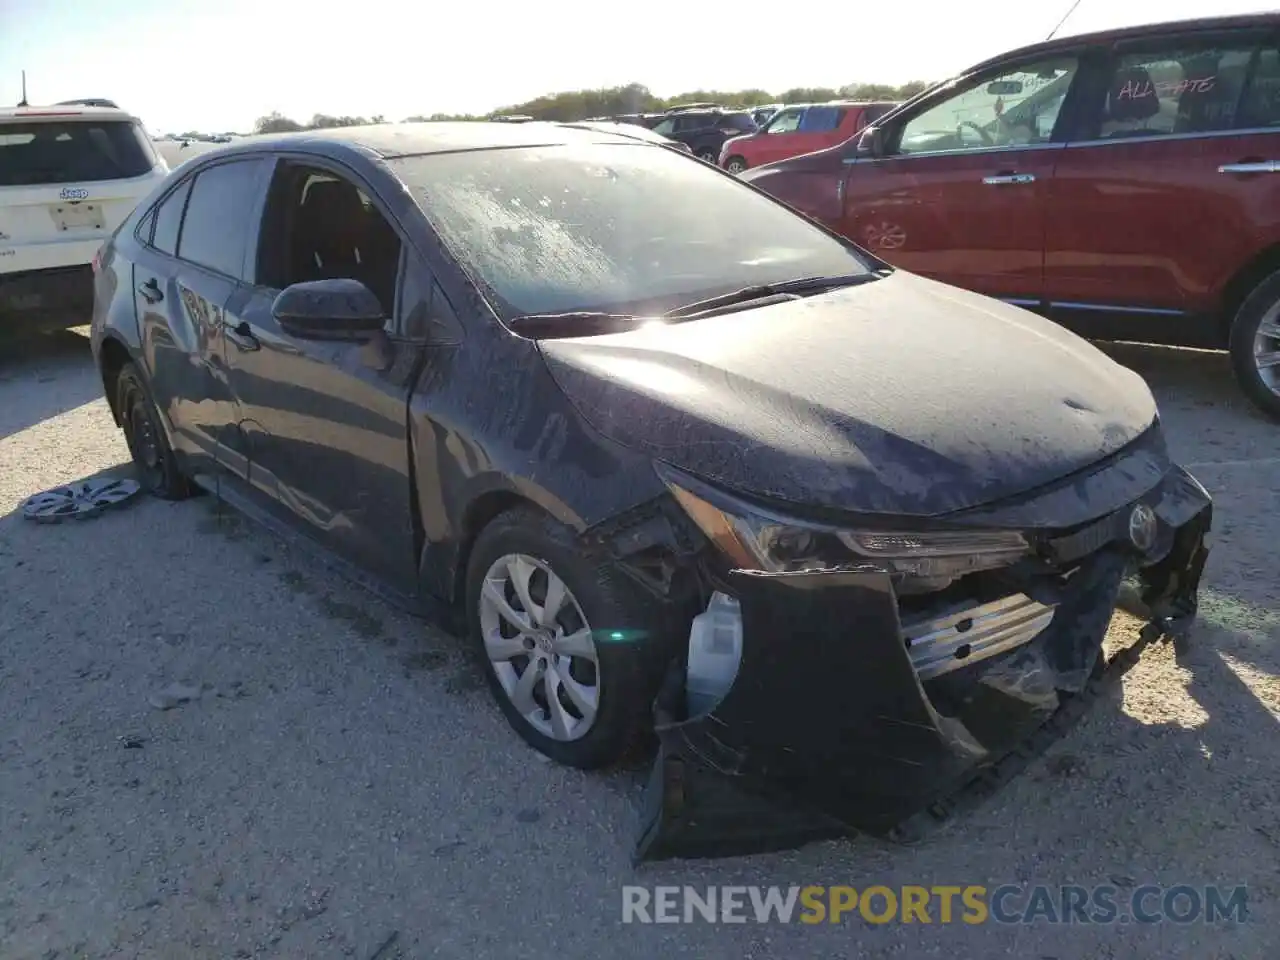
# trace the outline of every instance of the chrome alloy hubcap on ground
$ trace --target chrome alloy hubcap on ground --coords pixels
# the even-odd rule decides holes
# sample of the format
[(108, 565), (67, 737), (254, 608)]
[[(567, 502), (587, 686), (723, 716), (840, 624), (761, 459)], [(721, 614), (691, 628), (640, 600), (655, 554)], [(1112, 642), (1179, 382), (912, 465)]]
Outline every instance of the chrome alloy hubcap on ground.
[(479, 619), (487, 656), (502, 687), (517, 711), (540, 733), (557, 741), (575, 741), (588, 733), (597, 715), (599, 691), (598, 658), (590, 627), (578, 603), (562, 580), (544, 562), (523, 554), (510, 554), (497, 559), (487, 571), (479, 603)]
[(1255, 367), (1263, 383), (1272, 393), (1280, 395), (1280, 301), (1270, 308), (1264, 316), (1258, 328), (1255, 338), (1253, 351)]

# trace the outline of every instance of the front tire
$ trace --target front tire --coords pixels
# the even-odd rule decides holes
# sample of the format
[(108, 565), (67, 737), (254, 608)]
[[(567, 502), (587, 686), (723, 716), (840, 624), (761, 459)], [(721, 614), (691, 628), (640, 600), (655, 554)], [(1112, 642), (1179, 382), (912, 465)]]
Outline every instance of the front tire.
[(192, 489), (188, 480), (178, 467), (176, 457), (163, 428), (158, 411), (136, 366), (130, 362), (122, 367), (116, 381), (116, 407), (120, 414), (122, 427), (136, 469), (138, 482), (142, 489), (162, 499), (179, 500), (191, 495)]
[(729, 158), (725, 165), (726, 171), (736, 176), (744, 172), (747, 168), (747, 163), (743, 157), (735, 155)]
[(1243, 302), (1233, 321), (1230, 333), (1230, 356), (1235, 375), (1245, 394), (1258, 408), (1271, 417), (1280, 420), (1280, 270), (1261, 282)]
[(532, 508), (515, 508), (498, 516), (481, 531), (472, 550), (467, 569), (467, 612), (469, 633), (492, 692), (509, 723), (526, 742), (556, 762), (582, 769), (600, 768), (626, 758), (652, 730), (651, 705), (672, 650), (652, 600), (609, 561), (585, 555), (570, 530)]

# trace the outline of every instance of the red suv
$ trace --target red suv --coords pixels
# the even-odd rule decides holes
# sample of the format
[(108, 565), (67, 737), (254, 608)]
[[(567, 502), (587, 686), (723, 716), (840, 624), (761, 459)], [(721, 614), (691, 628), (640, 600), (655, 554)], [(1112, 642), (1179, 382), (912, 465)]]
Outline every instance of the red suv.
[(719, 154), (719, 165), (735, 175), (748, 169), (823, 149), (847, 141), (870, 123), (889, 112), (896, 103), (834, 102), (829, 103), (788, 105), (778, 110), (757, 132), (733, 138), (725, 142)]
[(1161, 24), (1054, 40), (994, 58), (910, 100), (870, 127), (855, 141), (744, 174), (749, 181), (903, 268), (1036, 310), (1089, 337), (1229, 349), (1242, 388), (1261, 409), (1280, 418), (1280, 177), (1280, 44), (1280, 14), (1272, 13)]

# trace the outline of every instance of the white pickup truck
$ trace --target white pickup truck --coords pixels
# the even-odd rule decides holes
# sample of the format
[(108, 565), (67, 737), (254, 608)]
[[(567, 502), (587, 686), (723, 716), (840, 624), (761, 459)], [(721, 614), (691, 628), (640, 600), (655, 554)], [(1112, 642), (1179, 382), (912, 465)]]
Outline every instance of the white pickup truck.
[(87, 324), (91, 316), (93, 292), (92, 262), (102, 243), (169, 169), (136, 117), (118, 109), (77, 105), (0, 108), (0, 335), (16, 330), (57, 329)]

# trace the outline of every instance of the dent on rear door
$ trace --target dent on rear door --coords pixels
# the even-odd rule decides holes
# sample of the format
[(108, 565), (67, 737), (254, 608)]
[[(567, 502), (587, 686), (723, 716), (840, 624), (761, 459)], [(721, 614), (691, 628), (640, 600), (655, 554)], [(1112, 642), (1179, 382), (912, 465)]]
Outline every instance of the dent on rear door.
[(230, 421), (231, 411), (225, 376), (218, 376), (222, 311), (232, 288), (230, 282), (149, 250), (140, 255), (134, 269), (134, 286), (142, 345), (153, 398), (169, 425), (174, 449), (191, 459), (191, 470), (198, 472), (214, 459), (219, 429)]

